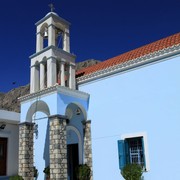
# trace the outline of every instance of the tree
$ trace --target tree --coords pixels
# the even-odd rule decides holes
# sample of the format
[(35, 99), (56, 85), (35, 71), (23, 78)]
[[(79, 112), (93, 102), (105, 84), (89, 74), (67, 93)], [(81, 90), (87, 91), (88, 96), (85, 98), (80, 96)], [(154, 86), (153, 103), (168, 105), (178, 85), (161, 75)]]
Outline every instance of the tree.
[(141, 166), (137, 164), (128, 164), (122, 169), (121, 173), (125, 180), (141, 180), (141, 178), (143, 171)]

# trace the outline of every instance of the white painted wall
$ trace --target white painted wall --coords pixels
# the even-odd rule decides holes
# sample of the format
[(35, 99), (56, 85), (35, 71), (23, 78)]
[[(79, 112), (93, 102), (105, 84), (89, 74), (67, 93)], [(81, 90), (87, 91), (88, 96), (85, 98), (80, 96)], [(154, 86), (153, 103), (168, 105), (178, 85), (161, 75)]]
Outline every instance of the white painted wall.
[(123, 179), (120, 173), (118, 161), (118, 153), (117, 140), (119, 140), (123, 134), (129, 134), (141, 132), (146, 132), (147, 137), (150, 165), (150, 171), (144, 174), (144, 179), (149, 180), (164, 179), (162, 180), (180, 179), (179, 166), (180, 168), (180, 134), (179, 129), (180, 121), (180, 56), (166, 61), (148, 66), (132, 71), (89, 83), (79, 86), (79, 89), (90, 94), (90, 101), (88, 119), (92, 119), (92, 136), (93, 162), (94, 180), (104, 179), (105, 180), (118, 180)]
[(3, 137), (8, 138), (7, 151), (7, 176), (10, 176), (18, 174), (18, 150), (19, 142), (19, 129), (18, 122), (19, 124), (20, 114), (18, 113), (1, 110), (0, 111), (0, 125), (2, 122), (6, 124), (6, 126), (4, 130), (0, 130), (0, 137)]

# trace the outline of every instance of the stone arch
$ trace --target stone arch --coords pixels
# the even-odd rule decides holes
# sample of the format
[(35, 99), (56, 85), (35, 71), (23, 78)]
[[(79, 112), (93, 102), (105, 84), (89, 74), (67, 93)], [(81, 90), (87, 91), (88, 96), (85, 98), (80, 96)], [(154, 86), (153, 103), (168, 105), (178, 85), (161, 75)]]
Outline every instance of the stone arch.
[(38, 111), (42, 112), (46, 114), (48, 116), (50, 115), (50, 111), (48, 106), (44, 101), (40, 100), (38, 102), (38, 100), (36, 101), (32, 104), (28, 110), (28, 111), (26, 115), (26, 121), (28, 122), (32, 122), (32, 118), (33, 114), (37, 112)]

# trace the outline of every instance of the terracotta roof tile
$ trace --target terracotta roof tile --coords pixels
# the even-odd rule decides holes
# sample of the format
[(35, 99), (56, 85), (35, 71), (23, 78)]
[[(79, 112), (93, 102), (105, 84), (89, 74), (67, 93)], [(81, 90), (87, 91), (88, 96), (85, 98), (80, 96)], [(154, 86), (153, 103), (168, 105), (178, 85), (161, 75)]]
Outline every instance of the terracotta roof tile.
[(162, 39), (147, 45), (141, 47), (130, 51), (117, 56), (109, 59), (97, 64), (80, 70), (76, 72), (76, 77), (79, 77), (93, 73), (97, 71), (105, 69), (115, 65), (123, 63), (133, 59), (135, 59), (146, 55), (163, 49), (179, 44), (180, 44), (180, 33), (178, 33), (173, 35)]

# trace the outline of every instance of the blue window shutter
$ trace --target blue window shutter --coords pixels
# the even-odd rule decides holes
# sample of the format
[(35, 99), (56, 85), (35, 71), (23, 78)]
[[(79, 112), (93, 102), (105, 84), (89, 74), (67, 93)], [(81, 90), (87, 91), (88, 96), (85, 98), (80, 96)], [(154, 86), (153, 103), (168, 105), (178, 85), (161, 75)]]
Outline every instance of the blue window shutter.
[(124, 141), (122, 140), (118, 140), (118, 147), (119, 161), (119, 168), (122, 170), (125, 165), (126, 165), (125, 154)]
[(142, 144), (142, 149), (143, 153), (144, 165), (145, 170), (146, 168), (146, 161), (145, 154), (144, 141), (143, 137), (141, 138)]
[(130, 153), (129, 150), (130, 152), (129, 147), (129, 143), (128, 139), (126, 139), (124, 140), (125, 148), (125, 152), (126, 164), (130, 164)]

